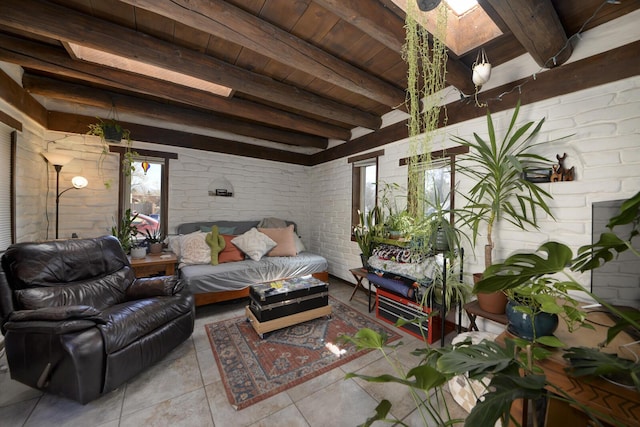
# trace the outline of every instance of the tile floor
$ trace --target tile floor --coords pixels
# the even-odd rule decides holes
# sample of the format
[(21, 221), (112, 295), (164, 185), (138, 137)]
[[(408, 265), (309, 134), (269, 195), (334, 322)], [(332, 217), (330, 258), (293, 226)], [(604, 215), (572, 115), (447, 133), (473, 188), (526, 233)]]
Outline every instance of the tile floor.
[[(374, 413), (374, 408), (383, 397), (392, 401), (392, 415), (411, 426), (436, 425), (430, 422), (426, 423), (416, 409), (407, 388), (398, 385), (369, 383), (358, 379), (344, 380), (346, 372), (357, 372), (370, 375), (393, 372), (392, 368), (380, 353), (372, 352), (316, 378), (237, 412), (228, 402), (204, 328), (205, 324), (226, 318), (242, 315), (245, 302), (235, 302), (198, 308), (195, 329), (192, 337), (158, 363), (118, 389), (84, 406), (72, 401), (39, 392), (10, 379), (6, 369), (0, 372), (0, 426), (101, 426), (105, 427), (146, 426), (254, 426), (357, 426)], [(421, 345), (420, 341), (405, 333), (404, 344), (397, 353), (397, 361), (406, 367), (416, 366), (416, 359), (409, 353)], [(330, 285), (330, 295), (347, 302), (353, 289), (351, 285), (333, 278)], [(368, 311), (366, 293), (360, 291), (349, 304), (364, 313)], [(464, 417), (464, 411), (446, 394), (449, 409), (455, 417)], [(7, 365), (3, 357), (0, 365)]]

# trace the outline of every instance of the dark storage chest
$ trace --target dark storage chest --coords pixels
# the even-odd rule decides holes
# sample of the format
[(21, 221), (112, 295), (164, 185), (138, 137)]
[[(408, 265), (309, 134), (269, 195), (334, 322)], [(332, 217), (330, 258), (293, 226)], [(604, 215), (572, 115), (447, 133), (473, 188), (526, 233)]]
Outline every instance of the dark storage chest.
[(304, 276), (295, 278), (286, 279), (253, 285), (250, 288), (250, 304), (249, 308), (259, 322), (263, 322), (322, 307), (328, 305), (328, 284), (311, 276)]
[[(441, 332), (441, 316), (431, 316), (426, 319), (423, 319), (430, 314), (432, 310), (415, 302), (380, 288), (376, 289), (376, 317), (380, 318), (388, 323), (394, 324), (400, 318), (410, 322), (399, 327), (412, 335), (423, 340), (423, 333), (426, 341), (430, 344), (440, 338)], [(421, 322), (418, 321), (419, 318), (423, 318)]]

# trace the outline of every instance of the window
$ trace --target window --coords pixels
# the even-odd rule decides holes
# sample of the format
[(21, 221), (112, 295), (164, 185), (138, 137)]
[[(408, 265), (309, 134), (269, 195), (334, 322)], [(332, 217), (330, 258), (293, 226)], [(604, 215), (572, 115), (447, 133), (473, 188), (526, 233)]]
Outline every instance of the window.
[(347, 161), (352, 164), (352, 201), (351, 230), (359, 223), (358, 210), (366, 214), (372, 210), (377, 204), (378, 176), (378, 157), (384, 154), (384, 150), (374, 152), (350, 158)]
[[(418, 167), (419, 171), (411, 171), (411, 173), (416, 173), (418, 177), (418, 181), (423, 183), (419, 186), (424, 192), (424, 198), (417, 197), (410, 185), (408, 197), (410, 206), (417, 206), (418, 210), (423, 210), (426, 216), (434, 210), (433, 205), (440, 205), (444, 209), (455, 209), (455, 155), (468, 152), (468, 147), (461, 146), (433, 152), (430, 154), (431, 162), (427, 163), (416, 162), (412, 167)], [(400, 166), (409, 165), (409, 158), (400, 159)], [(454, 222), (453, 211), (451, 211), (449, 220), (451, 224)]]
[(10, 127), (0, 123), (0, 157), (1, 161), (0, 170), (0, 251), (4, 251), (10, 245), (15, 241), (15, 219), (14, 210), (15, 204), (14, 199), (15, 153), (17, 133), (14, 131), (12, 132)]
[[(120, 163), (120, 184), (119, 188), (120, 198), (118, 216), (122, 217), (128, 208), (139, 215), (133, 223), (138, 229), (140, 238), (146, 235), (146, 231), (153, 231), (158, 230), (165, 236), (168, 231), (168, 194), (169, 172), (169, 159), (178, 159), (177, 154), (145, 150), (136, 150), (132, 163), (134, 170), (129, 174), (125, 174), (122, 161)], [(121, 161), (125, 151), (124, 147), (111, 146), (110, 151), (120, 153)]]

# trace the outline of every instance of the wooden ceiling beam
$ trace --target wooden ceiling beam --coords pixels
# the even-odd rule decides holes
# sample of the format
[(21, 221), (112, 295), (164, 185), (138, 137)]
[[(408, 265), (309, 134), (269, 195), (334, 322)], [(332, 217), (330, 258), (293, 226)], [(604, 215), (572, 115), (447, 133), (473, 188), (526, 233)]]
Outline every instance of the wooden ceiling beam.
[(290, 132), (237, 120), (214, 113), (209, 113), (177, 107), (153, 101), (133, 97), (77, 84), (69, 83), (45, 77), (26, 74), (23, 77), (23, 87), (31, 93), (54, 99), (101, 108), (108, 112), (114, 105), (118, 112), (132, 114), (138, 117), (154, 120), (160, 122), (166, 122), (233, 133), (254, 138), (286, 144), (319, 148), (326, 148), (328, 143), (327, 139), (300, 133)]
[[(47, 111), (44, 107), (8, 75), (4, 71), (0, 70), (0, 99), (2, 99), (29, 117), (42, 126), (46, 126), (47, 116)], [(11, 120), (12, 125), (15, 129), (15, 121)]]
[(154, 0), (120, 0), (120, 1), (166, 17), (188, 26), (244, 47), (278, 62), (299, 70), (319, 79), (393, 108), (404, 105), (406, 95), (403, 90), (344, 61), (258, 17), (222, 0), (211, 0), (204, 2), (196, 2), (189, 0), (160, 1)]
[[(132, 123), (121, 122), (123, 126), (130, 130), (136, 141), (149, 142), (174, 147), (180, 147), (228, 154), (300, 165), (309, 165), (310, 155), (290, 152), (269, 147), (263, 147), (245, 143), (213, 137), (200, 135), (176, 130), (164, 129)], [(48, 117), (48, 129), (56, 131), (82, 134), (86, 133), (89, 125), (95, 123), (95, 118), (91, 117), (67, 113), (50, 111)]]
[[(524, 85), (527, 78), (508, 83), (481, 93), (480, 102), (488, 102), (490, 111), (494, 113), (514, 108), (518, 101), (525, 105), (632, 77), (637, 75), (640, 68), (640, 56), (636, 54), (640, 49), (640, 40), (626, 45), (540, 73), (535, 80), (529, 80), (523, 88), (521, 93), (512, 89), (518, 85)], [(404, 120), (363, 136), (312, 155), (312, 166), (356, 154), (363, 151), (373, 149), (408, 137), (408, 121)], [(438, 127), (453, 125), (486, 115), (487, 109), (477, 107), (472, 100), (468, 98), (467, 102), (455, 101), (448, 104), (442, 111)], [(509, 93), (499, 99), (499, 95)]]
[(101, 85), (149, 95), (254, 121), (323, 137), (347, 140), (352, 136), (350, 130), (257, 103), (236, 98), (229, 99), (168, 82), (71, 59), (64, 49), (0, 34), (0, 60), (16, 64), (23, 67)]
[[(404, 23), (398, 15), (378, 1), (372, 1), (364, 3), (357, 0), (312, 0), (316, 3), (380, 42), (390, 49), (401, 54), (405, 41), (405, 34)], [(450, 56), (447, 61), (446, 79), (447, 83), (457, 88), (464, 93), (469, 94), (474, 93), (475, 89), (472, 80), (472, 72), (469, 67), (457, 59)]]
[(482, 0), (491, 6), (509, 28), (511, 32), (533, 58), (540, 67), (551, 68), (562, 64), (568, 60), (572, 53), (572, 46), (567, 41), (567, 36), (551, 0)]
[(105, 21), (56, 4), (41, 0), (1, 0), (0, 5), (0, 15), (5, 26), (14, 29), (73, 43), (133, 59), (232, 88), (237, 91), (249, 94), (257, 98), (292, 108), (317, 116), (341, 122), (345, 122), (371, 129), (378, 129), (381, 123), (381, 118), (372, 114), (277, 81), (273, 79), (227, 63), (210, 56), (166, 42), (122, 26)]

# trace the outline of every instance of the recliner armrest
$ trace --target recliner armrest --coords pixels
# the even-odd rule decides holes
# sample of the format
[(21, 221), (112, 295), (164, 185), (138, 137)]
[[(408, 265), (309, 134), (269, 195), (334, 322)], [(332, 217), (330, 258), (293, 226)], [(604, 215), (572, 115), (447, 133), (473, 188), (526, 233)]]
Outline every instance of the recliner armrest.
[(126, 290), (126, 296), (127, 300), (134, 300), (160, 296), (171, 296), (181, 291), (184, 287), (184, 282), (178, 279), (174, 276), (159, 276), (161, 277), (145, 278), (137, 278)]

